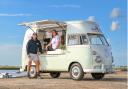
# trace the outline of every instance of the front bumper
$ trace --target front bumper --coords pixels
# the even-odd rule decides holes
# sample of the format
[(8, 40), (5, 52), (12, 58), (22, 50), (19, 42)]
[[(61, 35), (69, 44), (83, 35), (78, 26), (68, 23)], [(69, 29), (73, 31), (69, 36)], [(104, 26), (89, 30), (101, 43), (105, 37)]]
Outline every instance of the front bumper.
[(113, 67), (109, 65), (110, 66), (106, 66), (102, 65), (103, 66), (98, 67), (100, 66), (95, 67), (91, 69), (85, 69), (87, 68), (83, 69), (84, 73), (113, 73), (115, 71), (111, 68)]
[(82, 70), (86, 73), (106, 73), (106, 70), (104, 69), (84, 69)]

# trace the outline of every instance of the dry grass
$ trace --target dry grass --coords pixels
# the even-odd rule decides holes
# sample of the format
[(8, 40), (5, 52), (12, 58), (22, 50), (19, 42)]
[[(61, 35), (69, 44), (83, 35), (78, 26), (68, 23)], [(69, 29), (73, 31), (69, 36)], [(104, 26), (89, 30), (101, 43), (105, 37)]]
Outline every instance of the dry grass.
[(127, 73), (125, 72), (118, 72), (114, 74), (107, 74), (104, 79), (100, 80), (96, 80), (92, 79), (93, 78), (89, 75), (91, 74), (85, 74), (85, 76), (83, 80), (79, 81), (75, 81), (71, 79), (70, 78), (69, 74), (67, 73), (62, 73), (62, 74), (59, 79), (53, 79), (48, 75), (50, 74), (42, 74), (43, 79), (29, 79), (25, 77), (24, 78), (20, 78), (4, 79), (0, 79), (0, 89), (126, 89), (128, 85), (127, 84)]

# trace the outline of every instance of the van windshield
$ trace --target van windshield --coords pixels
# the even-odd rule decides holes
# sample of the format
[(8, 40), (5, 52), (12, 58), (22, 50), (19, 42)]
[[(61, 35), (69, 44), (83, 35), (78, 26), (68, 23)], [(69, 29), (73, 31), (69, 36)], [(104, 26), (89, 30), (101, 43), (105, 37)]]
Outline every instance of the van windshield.
[(105, 38), (102, 34), (88, 34), (89, 39), (90, 43), (90, 44), (95, 45), (108, 45), (108, 43)]

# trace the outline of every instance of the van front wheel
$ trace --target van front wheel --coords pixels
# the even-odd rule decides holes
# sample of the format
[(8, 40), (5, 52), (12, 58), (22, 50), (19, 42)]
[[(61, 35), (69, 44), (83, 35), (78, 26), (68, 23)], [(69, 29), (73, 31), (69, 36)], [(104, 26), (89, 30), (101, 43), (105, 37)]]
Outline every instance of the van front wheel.
[(105, 74), (103, 73), (93, 73), (91, 74), (94, 79), (98, 80), (103, 78)]
[(75, 64), (71, 65), (70, 71), (70, 75), (72, 79), (76, 80), (80, 80), (83, 79), (84, 75), (83, 69), (82, 68), (80, 64), (78, 63), (73, 63)]
[(52, 78), (56, 78), (60, 77), (60, 72), (51, 72), (50, 75)]

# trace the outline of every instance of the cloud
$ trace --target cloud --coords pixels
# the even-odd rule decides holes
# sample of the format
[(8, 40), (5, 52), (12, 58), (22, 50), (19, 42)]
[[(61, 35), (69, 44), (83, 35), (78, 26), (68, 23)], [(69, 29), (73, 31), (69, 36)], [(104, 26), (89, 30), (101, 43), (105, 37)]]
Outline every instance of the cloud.
[(23, 16), (31, 16), (31, 14), (25, 14), (21, 13), (13, 14), (1, 13), (0, 12), (0, 16), (12, 17)]
[(114, 18), (119, 18), (121, 15), (121, 9), (119, 8), (113, 8), (112, 12), (111, 13), (111, 18), (116, 19)]
[(119, 29), (120, 27), (120, 25), (118, 21), (113, 21), (111, 26), (111, 30), (114, 31)]
[(87, 20), (88, 21), (96, 22), (95, 21), (95, 17), (93, 16), (89, 16)]
[(67, 4), (63, 5), (50, 5), (47, 7), (54, 8), (81, 8), (81, 6), (79, 5), (70, 4)]

